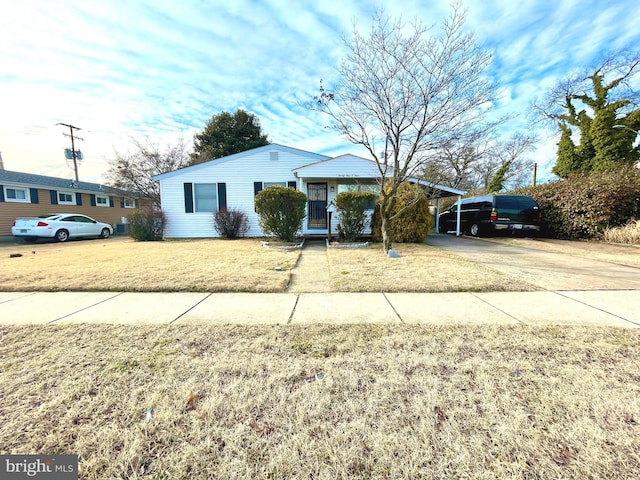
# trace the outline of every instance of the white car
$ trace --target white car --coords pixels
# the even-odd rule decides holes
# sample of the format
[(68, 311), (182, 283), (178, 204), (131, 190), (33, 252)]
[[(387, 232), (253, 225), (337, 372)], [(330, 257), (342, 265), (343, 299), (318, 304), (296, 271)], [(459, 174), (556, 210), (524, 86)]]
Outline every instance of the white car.
[(37, 217), (17, 218), (12, 227), (12, 236), (23, 238), (25, 242), (34, 242), (39, 238), (52, 238), (59, 242), (64, 242), (71, 238), (93, 237), (108, 238), (112, 235), (113, 229), (111, 225), (99, 222), (85, 215), (72, 213), (70, 214), (58, 214), (44, 215)]

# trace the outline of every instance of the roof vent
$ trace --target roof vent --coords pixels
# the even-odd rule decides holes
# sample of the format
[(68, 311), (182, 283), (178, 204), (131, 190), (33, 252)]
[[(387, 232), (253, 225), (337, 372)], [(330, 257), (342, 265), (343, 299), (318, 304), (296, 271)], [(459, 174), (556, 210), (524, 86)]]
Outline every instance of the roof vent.
[(270, 154), (270, 160), (273, 161), (278, 161), (279, 159), (279, 152), (277, 151), (271, 151)]

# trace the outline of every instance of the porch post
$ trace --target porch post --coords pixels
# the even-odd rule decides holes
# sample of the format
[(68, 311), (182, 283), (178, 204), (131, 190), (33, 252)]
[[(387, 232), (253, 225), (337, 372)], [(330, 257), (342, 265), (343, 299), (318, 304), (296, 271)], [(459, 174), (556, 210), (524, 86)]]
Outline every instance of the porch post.
[(436, 216), (435, 225), (436, 233), (440, 232), (439, 225), (440, 203), (440, 197), (437, 197), (436, 202)]
[(460, 236), (461, 234), (460, 228), (461, 224), (461, 195), (458, 195), (457, 205), (456, 226), (456, 236)]

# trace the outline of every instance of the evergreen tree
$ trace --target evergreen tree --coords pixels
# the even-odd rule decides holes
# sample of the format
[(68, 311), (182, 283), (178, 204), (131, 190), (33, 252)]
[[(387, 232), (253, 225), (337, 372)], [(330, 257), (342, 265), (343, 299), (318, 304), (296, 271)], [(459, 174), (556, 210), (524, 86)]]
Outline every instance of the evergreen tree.
[(572, 130), (564, 124), (559, 124), (562, 132), (560, 140), (558, 144), (558, 151), (556, 163), (552, 170), (554, 174), (555, 174), (562, 178), (566, 178), (573, 172), (580, 170), (581, 166), (581, 158), (571, 137)]
[(266, 134), (263, 134), (258, 118), (254, 115), (239, 108), (234, 114), (223, 112), (211, 118), (204, 128), (202, 132), (194, 135), (194, 151), (190, 157), (190, 164), (192, 165), (212, 160), (270, 144)]
[(488, 193), (496, 193), (500, 191), (504, 188), (504, 183), (508, 172), (511, 165), (511, 161), (507, 161), (502, 165), (494, 175), (488, 185), (486, 191)]

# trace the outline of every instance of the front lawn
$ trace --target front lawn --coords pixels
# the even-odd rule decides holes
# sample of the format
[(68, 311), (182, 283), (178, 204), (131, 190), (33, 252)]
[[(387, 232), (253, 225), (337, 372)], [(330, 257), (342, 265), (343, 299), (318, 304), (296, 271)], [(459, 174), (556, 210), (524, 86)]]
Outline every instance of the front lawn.
[[(87, 240), (29, 245), (0, 244), (0, 289), (4, 291), (132, 291), (247, 292), (285, 292), (301, 251), (263, 248), (259, 239), (223, 240), (217, 239), (183, 240), (156, 242), (136, 242), (128, 238), (117, 237), (105, 240)], [(393, 247), (402, 255), (399, 259), (387, 259), (378, 243), (364, 249), (328, 249), (330, 290), (350, 292), (417, 292), (535, 290), (532, 286), (439, 249), (422, 244), (399, 244)], [(22, 257), (10, 258), (13, 253), (20, 253)]]
[[(119, 479), (311, 479), (389, 478), (398, 479), (632, 479), (640, 473), (640, 330), (590, 327), (470, 326), (429, 327), (400, 325), (284, 326), (130, 326), (86, 325), (0, 326), (0, 454), (79, 454), (80, 478), (86, 480)], [(145, 409), (152, 408), (151, 422), (145, 422)]]
[[(179, 291), (202, 292), (283, 292), (290, 281), (290, 271), (296, 264), (300, 252), (263, 248), (259, 240), (195, 240), (152, 242), (136, 242), (129, 238), (116, 237), (105, 240), (82, 240), (63, 243), (38, 243), (34, 245), (0, 245), (0, 289), (7, 291)], [(9, 258), (11, 253), (20, 253), (23, 257)]]
[(464, 259), (459, 256), (428, 245), (420, 244), (394, 244), (393, 249), (400, 254), (400, 258), (389, 258), (384, 255), (381, 244), (373, 244), (366, 248), (331, 248), (327, 250), (330, 266), (331, 291), (356, 292), (450, 292), (471, 291), (475, 292), (492, 291), (532, 291), (538, 289), (523, 281)]

